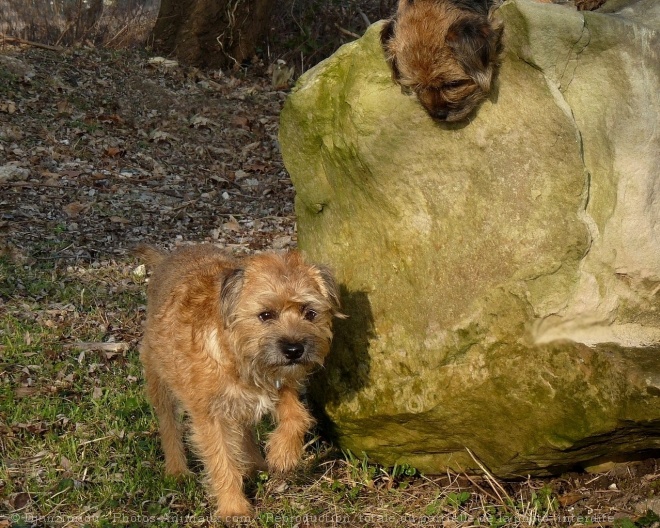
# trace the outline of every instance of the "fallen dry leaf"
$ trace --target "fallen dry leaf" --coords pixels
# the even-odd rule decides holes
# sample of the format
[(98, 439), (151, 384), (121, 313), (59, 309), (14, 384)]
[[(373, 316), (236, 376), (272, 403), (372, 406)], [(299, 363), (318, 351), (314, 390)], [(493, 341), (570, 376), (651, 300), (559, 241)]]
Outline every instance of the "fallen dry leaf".
[(236, 232), (241, 230), (241, 226), (240, 225), (236, 220), (232, 218), (232, 219), (226, 222), (222, 226), (224, 230), (234, 231)]
[(10, 498), (10, 503), (15, 510), (20, 510), (26, 507), (30, 501), (30, 497), (28, 493), (24, 492), (21, 492), (14, 495)]
[(24, 398), (32, 396), (37, 394), (41, 391), (38, 387), (18, 387), (14, 390), (14, 394), (16, 398)]
[(250, 122), (250, 121), (247, 117), (243, 116), (237, 116), (232, 119), (232, 125), (237, 126), (243, 128), (249, 128)]
[(110, 157), (117, 157), (121, 155), (122, 154), (122, 150), (116, 147), (107, 147), (105, 151), (105, 154)]
[(83, 212), (87, 210), (90, 206), (90, 204), (85, 204), (78, 202), (73, 202), (68, 204), (63, 207), (64, 212), (71, 218), (75, 218), (79, 216)]
[(14, 102), (8, 101), (10, 102), (0, 102), (0, 112), (10, 114), (14, 114), (16, 111), (16, 105)]
[(284, 249), (288, 244), (289, 246), (292, 242), (292, 238), (289, 236), (282, 236), (275, 239), (274, 239), (272, 243), (272, 247), (275, 249)]
[(122, 124), (124, 121), (121, 117), (115, 114), (109, 115), (105, 115), (103, 114), (98, 116), (98, 121), (102, 123), (107, 123)]
[(74, 112), (74, 108), (67, 100), (63, 100), (58, 102), (56, 106), (57, 110), (57, 117), (70, 117)]
[(71, 461), (70, 463), (69, 459), (64, 456), (61, 456), (60, 461), (60, 465), (64, 470), (69, 471), (71, 470), (72, 466)]
[(582, 500), (588, 497), (581, 493), (568, 493), (557, 498), (558, 502), (564, 507), (573, 505)]
[(265, 173), (268, 171), (268, 167), (264, 164), (254, 163), (250, 164), (248, 164), (244, 165), (244, 168), (250, 171)]
[(84, 173), (82, 171), (70, 170), (63, 170), (55, 177), (64, 176), (71, 178), (76, 178), (82, 174)]

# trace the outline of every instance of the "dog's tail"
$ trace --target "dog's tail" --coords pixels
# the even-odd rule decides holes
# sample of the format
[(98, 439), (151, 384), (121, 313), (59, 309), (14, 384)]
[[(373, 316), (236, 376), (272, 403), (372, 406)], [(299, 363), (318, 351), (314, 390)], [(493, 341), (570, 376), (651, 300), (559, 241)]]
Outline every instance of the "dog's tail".
[(131, 253), (135, 256), (143, 260), (147, 265), (151, 266), (155, 266), (159, 264), (166, 256), (165, 252), (153, 246), (146, 244), (140, 244), (131, 249)]

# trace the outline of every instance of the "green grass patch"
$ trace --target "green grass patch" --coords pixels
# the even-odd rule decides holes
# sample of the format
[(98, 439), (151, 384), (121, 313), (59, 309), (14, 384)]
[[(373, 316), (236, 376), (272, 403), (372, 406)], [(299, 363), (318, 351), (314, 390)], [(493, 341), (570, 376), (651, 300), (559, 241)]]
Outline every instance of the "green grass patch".
[(141, 286), (132, 282), (129, 266), (112, 263), (97, 269), (74, 268), (58, 269), (53, 265), (15, 265), (3, 259), (0, 263), (0, 291), (3, 301), (0, 323), (0, 358), (2, 369), (0, 392), (0, 427), (3, 433), (0, 479), (5, 502), (25, 521), (52, 516), (54, 511), (61, 517), (110, 518), (117, 514), (133, 515), (153, 510), (154, 504), (164, 507), (174, 502), (187, 508), (191, 499), (202, 499), (203, 493), (196, 482), (173, 483), (161, 478), (162, 472), (155, 421), (144, 397), (136, 346), (141, 306), (144, 300)]
[[(46, 241), (29, 264), (0, 259), (0, 527), (39, 526), (215, 526), (212, 506), (202, 484), (201, 465), (191, 454), (192, 476), (179, 480), (165, 478), (156, 420), (145, 398), (138, 349), (145, 302), (143, 278), (133, 274), (136, 262), (101, 261), (90, 265), (68, 265), (41, 255), (54, 254)], [(516, 493), (507, 494), (502, 486), (487, 479), (474, 486), (454, 475), (428, 478), (406, 463), (387, 468), (375, 464), (365, 456), (337, 450), (315, 437), (310, 439), (301, 468), (284, 479), (263, 473), (246, 484), (247, 493), (255, 505), (256, 516), (249, 527), (340, 526), (477, 526), (561, 526), (557, 499), (551, 485), (520, 485)], [(620, 526), (652, 526), (657, 519), (650, 514), (637, 520), (617, 520)], [(258, 436), (263, 443), (273, 425), (266, 420), (258, 429)]]

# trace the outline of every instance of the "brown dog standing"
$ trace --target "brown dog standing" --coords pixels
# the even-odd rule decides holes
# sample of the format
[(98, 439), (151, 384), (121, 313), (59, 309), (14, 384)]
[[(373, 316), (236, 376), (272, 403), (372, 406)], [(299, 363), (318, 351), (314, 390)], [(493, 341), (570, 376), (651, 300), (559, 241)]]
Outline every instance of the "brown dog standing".
[[(301, 458), (304, 436), (314, 421), (297, 396), (299, 387), (314, 366), (321, 365), (329, 350), (333, 315), (341, 317), (336, 286), (325, 268), (306, 264), (296, 251), (285, 254), (265, 253), (237, 261), (212, 245), (194, 245), (167, 254), (148, 246), (140, 246), (135, 252), (154, 268), (148, 287), (147, 317), (141, 351), (149, 398), (158, 417), (167, 474), (178, 475), (188, 472), (177, 409), (183, 410), (189, 417), (193, 444), (205, 467), (210, 492), (217, 501), (217, 515), (224, 518), (251, 516), (251, 507), (243, 492), (243, 479), (250, 471), (266, 467), (278, 473), (292, 469)], [(270, 412), (277, 424), (267, 443), (265, 462), (253, 438), (254, 424)]]
[(493, 21), (489, 8), (490, 0), (399, 0), (396, 16), (384, 27), (381, 37), (387, 59), (392, 68), (394, 79), (404, 88), (414, 92), (423, 106), (433, 118), (450, 122), (463, 120), (489, 95), (499, 64), (502, 49), (501, 40), (503, 29), (501, 25)]

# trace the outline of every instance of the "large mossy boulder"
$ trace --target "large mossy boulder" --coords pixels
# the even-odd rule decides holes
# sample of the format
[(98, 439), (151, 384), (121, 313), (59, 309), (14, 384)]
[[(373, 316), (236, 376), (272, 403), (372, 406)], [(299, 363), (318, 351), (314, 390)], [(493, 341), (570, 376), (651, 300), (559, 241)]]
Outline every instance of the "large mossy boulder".
[(280, 135), (283, 159), (296, 187), (299, 245), (312, 258), (333, 266), (341, 286), (346, 320), (337, 323), (334, 347), (326, 368), (311, 386), (311, 397), (328, 418), (342, 446), (386, 464), (408, 463), (428, 472), (479, 470), (481, 463), (500, 477), (542, 475), (630, 456), (645, 456), (660, 448), (660, 3), (652, 0), (607, 3), (599, 12), (578, 12), (564, 6), (512, 0), (498, 9), (505, 26), (505, 54), (496, 90), (469, 122), (448, 125), (432, 121), (416, 100), (393, 83), (379, 43), (380, 22), (301, 78), (282, 111)]

